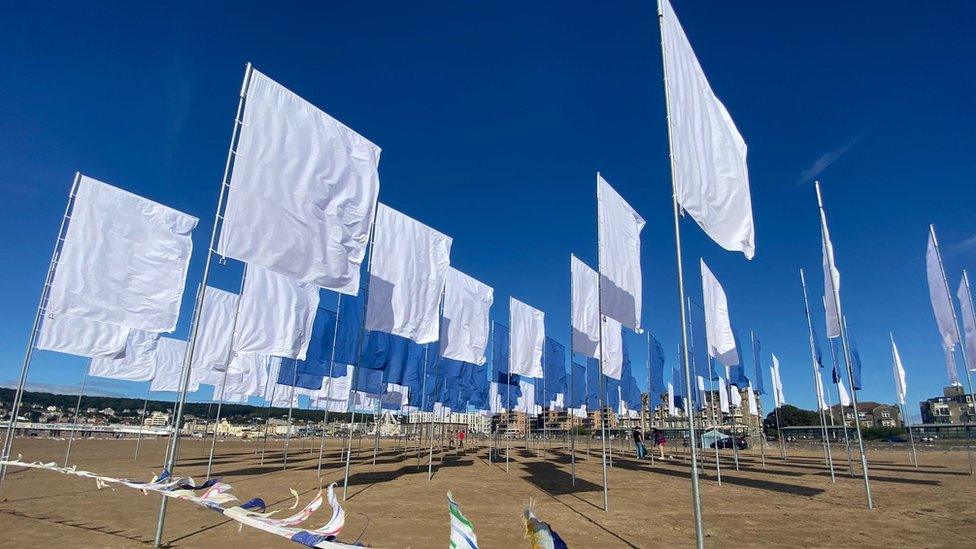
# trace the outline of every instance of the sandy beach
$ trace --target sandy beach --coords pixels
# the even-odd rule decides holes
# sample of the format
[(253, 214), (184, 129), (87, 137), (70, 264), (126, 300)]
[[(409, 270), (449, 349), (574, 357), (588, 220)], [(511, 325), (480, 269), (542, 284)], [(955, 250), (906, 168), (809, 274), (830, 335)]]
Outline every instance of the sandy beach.
[[(391, 440), (383, 440), (375, 468), (372, 464), (372, 439), (355, 440), (348, 498), (343, 504), (349, 516), (340, 540), (378, 547), (424, 548), (446, 545), (450, 534), (445, 494), (451, 489), (484, 547), (523, 547), (520, 512), (532, 500), (538, 513), (573, 547), (643, 547), (692, 546), (694, 539), (688, 463), (681, 448), (674, 448), (673, 459), (638, 462), (619, 445), (610, 474), (610, 513), (603, 512), (599, 441), (592, 441), (588, 458), (584, 442), (579, 440), (576, 487), (571, 486), (570, 454), (564, 445), (537, 443), (527, 452), (522, 441), (513, 441), (508, 474), (503, 460), (489, 464), (487, 450), (477, 441), (463, 452), (435, 452), (432, 481), (428, 481), (425, 450), (418, 465), (416, 446), (404, 450)], [(871, 449), (869, 455), (876, 510), (866, 510), (862, 479), (850, 477), (843, 448), (835, 448), (838, 481), (832, 485), (820, 453), (813, 448), (790, 448), (787, 462), (781, 459), (776, 448), (767, 447), (765, 469), (757, 451), (742, 452), (737, 472), (730, 451), (722, 451), (722, 486), (716, 483), (714, 453), (707, 456), (701, 481), (707, 546), (774, 547), (926, 547), (959, 546), (960, 540), (976, 535), (976, 510), (968, 503), (974, 488), (965, 451), (922, 450), (919, 469), (911, 466), (904, 449)], [(159, 498), (124, 488), (97, 490), (92, 481), (44, 471), (12, 470), (0, 494), (0, 530), (8, 547), (56, 546), (68, 540), (77, 547), (132, 547), (152, 545)], [(288, 470), (281, 469), (282, 441), (271, 443), (261, 466), (258, 441), (220, 441), (214, 472), (234, 486), (233, 493), (243, 499), (262, 496), (274, 509), (293, 505), (288, 489), (295, 488), (306, 502), (320, 486), (317, 477), (318, 441), (291, 441)], [(170, 504), (165, 539), (173, 547), (289, 547), (295, 544), (258, 531), (237, 531), (237, 525), (219, 515), (176, 500)], [(133, 459), (134, 440), (81, 440), (74, 443), (71, 462), (83, 469), (106, 475), (145, 479), (159, 471), (165, 449), (163, 440), (143, 441), (138, 462)], [(62, 461), (66, 441), (20, 438), (13, 448), (27, 460)], [(205, 471), (209, 440), (185, 439), (177, 474), (201, 478)], [(339, 439), (328, 439), (322, 484), (343, 481)], [(328, 510), (321, 510), (308, 522), (315, 527), (328, 520)]]

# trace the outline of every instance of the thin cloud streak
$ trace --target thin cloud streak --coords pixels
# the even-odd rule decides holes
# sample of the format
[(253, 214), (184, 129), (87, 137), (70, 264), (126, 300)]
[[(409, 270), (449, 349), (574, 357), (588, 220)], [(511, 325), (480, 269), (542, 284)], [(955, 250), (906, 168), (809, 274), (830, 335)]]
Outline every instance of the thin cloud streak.
[(847, 144), (839, 148), (822, 155), (807, 169), (800, 173), (798, 183), (800, 184), (808, 182), (819, 176), (822, 172), (828, 168), (847, 152), (861, 139), (860, 134)]

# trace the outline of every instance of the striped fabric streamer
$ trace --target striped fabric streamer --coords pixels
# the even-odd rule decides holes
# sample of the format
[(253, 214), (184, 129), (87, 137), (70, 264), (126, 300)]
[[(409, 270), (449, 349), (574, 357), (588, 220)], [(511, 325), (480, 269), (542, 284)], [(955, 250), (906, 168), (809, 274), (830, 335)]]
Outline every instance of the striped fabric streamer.
[[(217, 479), (210, 479), (197, 486), (191, 478), (171, 477), (167, 470), (147, 483), (105, 476), (71, 467), (59, 467), (56, 463), (24, 462), (19, 455), (17, 460), (4, 461), (0, 463), (10, 466), (46, 470), (63, 474), (94, 479), (98, 488), (122, 485), (147, 493), (154, 492), (166, 497), (187, 501), (219, 513), (243, 525), (288, 539), (301, 545), (323, 549), (350, 549), (363, 546), (340, 543), (335, 539), (345, 522), (345, 512), (340, 506), (334, 491), (335, 483), (328, 487), (327, 498), (333, 512), (329, 522), (317, 529), (305, 529), (298, 527), (323, 505), (324, 498), (321, 490), (304, 508), (290, 517), (278, 519), (270, 517), (278, 511), (266, 512), (266, 503), (260, 498), (253, 498), (240, 505), (225, 507), (226, 503), (241, 501), (230, 492), (232, 486)], [(297, 505), (298, 494), (293, 490), (295, 496)]]
[(461, 512), (459, 504), (454, 500), (451, 492), (447, 493), (451, 523), (451, 528), (450, 549), (477, 549), (477, 538), (474, 532), (473, 525)]
[(538, 519), (535, 515), (532, 509), (533, 505), (531, 501), (529, 505), (525, 510), (523, 514), (523, 518), (525, 526), (525, 537), (530, 541), (530, 549), (569, 549), (564, 540), (546, 523)]

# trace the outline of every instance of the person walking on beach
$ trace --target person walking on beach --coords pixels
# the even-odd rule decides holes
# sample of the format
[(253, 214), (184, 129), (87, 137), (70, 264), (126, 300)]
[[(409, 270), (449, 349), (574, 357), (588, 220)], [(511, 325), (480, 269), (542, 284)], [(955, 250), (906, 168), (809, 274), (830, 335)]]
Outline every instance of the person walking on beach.
[(464, 430), (459, 430), (457, 434), (458, 440), (458, 444), (459, 448), (464, 448), (465, 432)]
[(655, 445), (659, 451), (660, 459), (665, 459), (664, 446), (666, 445), (667, 441), (662, 432), (656, 428), (652, 428), (651, 436), (653, 441)]
[(640, 427), (634, 427), (632, 433), (633, 438), (638, 459), (644, 459), (646, 456), (646, 448), (644, 442), (643, 434)]

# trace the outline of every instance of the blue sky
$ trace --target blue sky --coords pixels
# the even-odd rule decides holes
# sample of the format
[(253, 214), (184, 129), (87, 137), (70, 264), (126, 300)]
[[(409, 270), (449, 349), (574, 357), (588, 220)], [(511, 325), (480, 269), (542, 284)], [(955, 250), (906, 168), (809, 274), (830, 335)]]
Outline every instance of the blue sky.
[[(0, 90), (0, 249), (6, 275), (0, 291), (0, 383), (15, 380), (72, 175), (77, 170), (200, 217), (188, 289), (199, 281), (245, 61), (273, 77), (381, 146), (381, 200), (454, 237), (453, 264), (496, 288), (495, 318), (506, 319), (509, 294), (543, 310), (550, 334), (568, 340), (569, 252), (596, 264), (594, 173), (599, 170), (648, 219), (643, 238), (644, 322), (663, 343), (672, 367), (678, 339), (676, 281), (658, 26), (652, 1), (612, 3), (455, 2), (288, 5), (243, 2), (195, 6), (62, 4), (56, 9), (22, 4), (8, 8), (0, 61), (7, 76)], [(972, 24), (976, 8), (964, 1), (944, 1), (929, 9), (907, 2), (675, 2), (675, 8), (716, 92), (727, 105), (748, 144), (758, 251), (753, 262), (716, 247), (689, 219), (682, 223), (690, 294), (701, 297), (697, 260), (702, 256), (725, 286), (738, 330), (753, 330), (781, 360), (788, 401), (811, 408), (814, 399), (798, 269), (804, 266), (815, 297), (822, 286), (816, 204), (811, 178), (821, 178), (843, 284), (844, 307), (865, 362), (865, 399), (893, 401), (888, 330), (893, 330), (907, 368), (911, 401), (938, 394), (947, 377), (923, 274), (927, 224), (936, 222), (952, 286), (976, 261), (976, 225), (971, 214), (976, 151)], [(77, 387), (84, 371), (84, 359), (39, 352), (29, 379), (39, 384)], [(236, 292), (240, 268), (218, 268), (212, 284)], [(98, 383), (98, 391), (142, 396), (144, 384)], [(187, 331), (192, 297), (186, 296), (178, 336)], [(814, 308), (822, 334), (822, 310)], [(633, 351), (642, 368), (645, 353)]]

